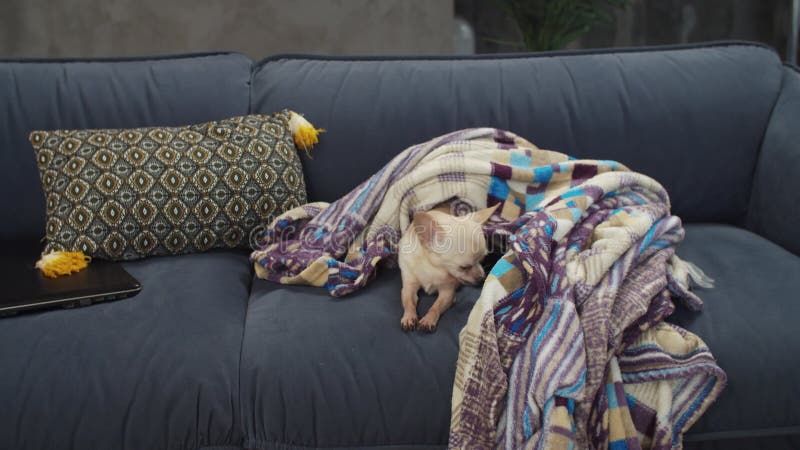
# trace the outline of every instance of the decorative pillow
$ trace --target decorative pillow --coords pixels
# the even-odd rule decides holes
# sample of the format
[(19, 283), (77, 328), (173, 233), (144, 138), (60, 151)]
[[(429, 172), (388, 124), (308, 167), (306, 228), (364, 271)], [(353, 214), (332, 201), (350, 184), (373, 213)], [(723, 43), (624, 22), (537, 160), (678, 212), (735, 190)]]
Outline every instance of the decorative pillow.
[(258, 224), (271, 221), (277, 214), (307, 202), (301, 164), (290, 127), (290, 121), (296, 114), (287, 110), (270, 115), (250, 115), (189, 126), (124, 129), (54, 131), (35, 131), (30, 134), (46, 199), (47, 215), (45, 252), (64, 250), (81, 251), (88, 255), (111, 260), (129, 260), (154, 255), (200, 252), (217, 247), (246, 247), (250, 231)]

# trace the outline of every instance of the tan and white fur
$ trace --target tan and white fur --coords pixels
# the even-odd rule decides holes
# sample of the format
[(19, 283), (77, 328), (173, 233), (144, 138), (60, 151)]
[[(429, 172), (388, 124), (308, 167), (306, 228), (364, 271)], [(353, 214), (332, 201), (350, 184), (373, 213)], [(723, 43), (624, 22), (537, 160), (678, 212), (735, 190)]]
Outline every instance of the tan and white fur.
[[(445, 203), (430, 211), (415, 213), (412, 222), (406, 230), (400, 240), (398, 260), (402, 277), (402, 290), (401, 294), (404, 313), (401, 319), (401, 328), (406, 331), (417, 329), (429, 332), (435, 331), (440, 316), (453, 305), (457, 288), (462, 284), (475, 285), (482, 281), (485, 274), (480, 262), (488, 253), (486, 240), (482, 230), (483, 223), (487, 221), (498, 205), (461, 216), (449, 215), (450, 203)], [(421, 288), (428, 294), (438, 293), (436, 300), (422, 319), (417, 317), (418, 292)]]

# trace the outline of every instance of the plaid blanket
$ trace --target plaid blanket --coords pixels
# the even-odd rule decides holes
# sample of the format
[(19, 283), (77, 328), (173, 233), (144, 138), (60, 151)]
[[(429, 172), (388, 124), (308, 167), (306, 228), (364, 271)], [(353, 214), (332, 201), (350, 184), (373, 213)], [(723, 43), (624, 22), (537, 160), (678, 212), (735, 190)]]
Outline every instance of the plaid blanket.
[(674, 247), (684, 236), (679, 218), (671, 216), (668, 195), (656, 181), (612, 161), (576, 160), (561, 153), (541, 149), (510, 132), (483, 128), (455, 132), (405, 150), (369, 179), (334, 204), (312, 203), (286, 212), (260, 233), (252, 256), (258, 276), (283, 283), (323, 286), (337, 297), (361, 288), (375, 275), (377, 267), (395, 260), (400, 233), (409, 225), (412, 214), (456, 197), (464, 212), (499, 203), (499, 208), (485, 227), (486, 236), (508, 249), (494, 266), (460, 336), (460, 350), (453, 392), (450, 443), (451, 448), (627, 448), (681, 448), (683, 434), (719, 395), (727, 379), (701, 338), (662, 320), (674, 310), (673, 298), (695, 311), (703, 304), (689, 289), (690, 281), (707, 286), (709, 281), (699, 269), (675, 256)]

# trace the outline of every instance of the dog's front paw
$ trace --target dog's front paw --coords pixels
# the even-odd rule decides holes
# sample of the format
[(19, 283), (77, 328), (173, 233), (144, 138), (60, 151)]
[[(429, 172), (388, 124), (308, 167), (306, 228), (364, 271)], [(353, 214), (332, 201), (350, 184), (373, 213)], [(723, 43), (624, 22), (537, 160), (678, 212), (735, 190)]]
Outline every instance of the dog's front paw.
[(418, 330), (426, 332), (431, 333), (435, 331), (436, 329), (439, 317), (437, 314), (433, 314), (429, 312), (419, 321), (418, 326)]
[(417, 315), (404, 314), (401, 320), (401, 328), (405, 331), (411, 331), (416, 329), (418, 325), (418, 319)]

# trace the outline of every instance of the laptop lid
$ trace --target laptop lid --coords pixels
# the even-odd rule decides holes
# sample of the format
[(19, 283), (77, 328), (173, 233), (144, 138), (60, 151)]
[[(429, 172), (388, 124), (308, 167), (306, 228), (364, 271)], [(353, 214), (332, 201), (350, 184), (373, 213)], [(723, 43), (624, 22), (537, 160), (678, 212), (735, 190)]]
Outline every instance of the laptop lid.
[(99, 301), (119, 299), (134, 295), (142, 289), (140, 283), (124, 270), (121, 263), (98, 260), (92, 261), (87, 268), (73, 274), (52, 279), (46, 277), (35, 267), (35, 263), (39, 258), (42, 247), (42, 243), (28, 241), (0, 243), (0, 314), (8, 314), (27, 310), (63, 306), (85, 306)]

